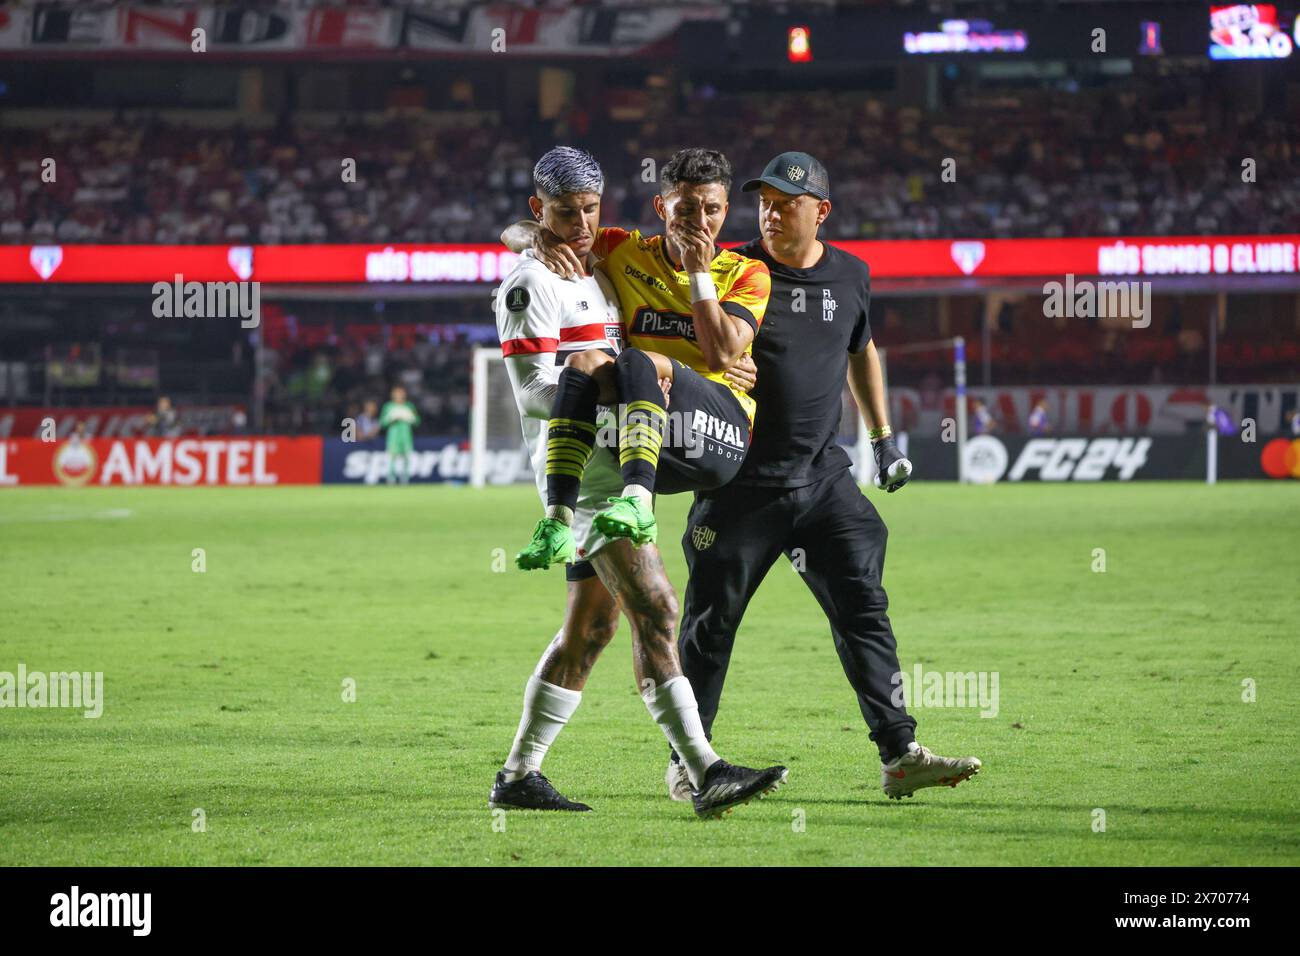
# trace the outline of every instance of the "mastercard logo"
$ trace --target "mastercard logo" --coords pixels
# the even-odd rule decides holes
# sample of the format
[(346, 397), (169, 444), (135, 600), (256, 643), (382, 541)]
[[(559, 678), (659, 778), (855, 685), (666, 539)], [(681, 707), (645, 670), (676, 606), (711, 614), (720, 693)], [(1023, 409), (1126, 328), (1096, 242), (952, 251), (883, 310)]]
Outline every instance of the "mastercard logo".
[(1267, 443), (1261, 451), (1261, 466), (1267, 477), (1280, 479), (1291, 478), (1300, 479), (1300, 439), (1277, 438)]

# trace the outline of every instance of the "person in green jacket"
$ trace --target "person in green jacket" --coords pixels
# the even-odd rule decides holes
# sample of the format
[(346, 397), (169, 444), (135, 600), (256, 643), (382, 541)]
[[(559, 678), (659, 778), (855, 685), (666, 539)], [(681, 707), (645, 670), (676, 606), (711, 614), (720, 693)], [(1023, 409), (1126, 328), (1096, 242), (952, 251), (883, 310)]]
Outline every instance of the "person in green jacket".
[(389, 401), (385, 403), (381, 411), (379, 423), (386, 433), (386, 442), (389, 464), (386, 482), (390, 484), (394, 481), (397, 466), (400, 461), (400, 483), (409, 484), (410, 457), (413, 452), (413, 428), (421, 421), (413, 405), (407, 401), (406, 391), (403, 387), (397, 386), (392, 389)]

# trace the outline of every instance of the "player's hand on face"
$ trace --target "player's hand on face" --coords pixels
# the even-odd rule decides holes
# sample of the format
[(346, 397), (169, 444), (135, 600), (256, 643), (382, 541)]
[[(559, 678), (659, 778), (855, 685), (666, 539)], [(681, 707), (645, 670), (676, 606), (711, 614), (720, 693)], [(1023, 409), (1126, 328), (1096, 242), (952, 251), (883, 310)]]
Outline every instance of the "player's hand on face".
[(737, 362), (725, 371), (724, 376), (730, 383), (743, 391), (748, 392), (755, 387), (757, 380), (757, 367), (750, 355), (746, 353), (742, 353)]
[(672, 378), (659, 378), (658, 383), (663, 393), (664, 399), (664, 408), (667, 409), (670, 401), (669, 395), (672, 384)]
[(536, 233), (533, 246), (534, 255), (552, 272), (564, 278), (581, 277), (586, 275), (582, 261), (569, 245), (557, 235), (544, 227)]
[(909, 479), (913, 470), (911, 462), (900, 453), (892, 437), (885, 437), (875, 440), (872, 445), (877, 467), (875, 482), (877, 488), (881, 488), (891, 493), (903, 487)]
[(714, 257), (714, 246), (711, 234), (697, 224), (680, 218), (673, 223), (676, 229), (675, 237), (681, 250), (683, 267), (688, 272), (707, 272)]

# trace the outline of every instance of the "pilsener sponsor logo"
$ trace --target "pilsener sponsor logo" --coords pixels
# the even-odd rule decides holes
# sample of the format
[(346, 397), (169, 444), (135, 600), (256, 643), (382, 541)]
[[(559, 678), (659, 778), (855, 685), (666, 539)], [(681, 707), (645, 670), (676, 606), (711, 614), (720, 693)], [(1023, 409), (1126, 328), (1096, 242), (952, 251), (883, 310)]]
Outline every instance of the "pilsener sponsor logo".
[(657, 312), (647, 307), (637, 312), (632, 324), (632, 334), (656, 337), (678, 337), (691, 341), (697, 340), (693, 317), (670, 312)]
[(149, 936), (151, 929), (151, 893), (82, 893), (77, 885), (73, 885), (69, 893), (56, 893), (51, 898), (50, 925), (56, 927), (130, 927), (134, 936)]

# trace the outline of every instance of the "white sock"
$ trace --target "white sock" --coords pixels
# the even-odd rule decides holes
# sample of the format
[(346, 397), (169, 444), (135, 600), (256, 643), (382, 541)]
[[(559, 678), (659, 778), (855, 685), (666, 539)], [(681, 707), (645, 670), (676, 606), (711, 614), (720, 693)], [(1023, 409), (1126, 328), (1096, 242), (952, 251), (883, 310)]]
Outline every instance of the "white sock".
[(557, 519), (567, 526), (571, 526), (573, 521), (574, 513), (573, 509), (563, 505), (551, 505), (546, 507), (544, 517), (549, 518)]
[(686, 767), (693, 786), (697, 788), (701, 785), (706, 769), (719, 759), (706, 737), (699, 716), (697, 702), (690, 684), (685, 676), (676, 676), (642, 696), (649, 711)]
[(520, 779), (529, 771), (538, 770), (550, 746), (575, 710), (581, 699), (581, 692), (570, 690), (547, 682), (534, 675), (529, 678), (525, 692), (523, 712), (510, 754), (503, 767), (510, 782)]
[(646, 504), (652, 506), (653, 500), (653, 494), (650, 490), (639, 484), (627, 484), (622, 491), (622, 497), (633, 496), (640, 498)]
[(920, 745), (914, 741), (910, 741), (904, 752), (897, 756), (883, 766), (892, 767), (898, 764), (904, 757), (916, 752), (920, 750)]

